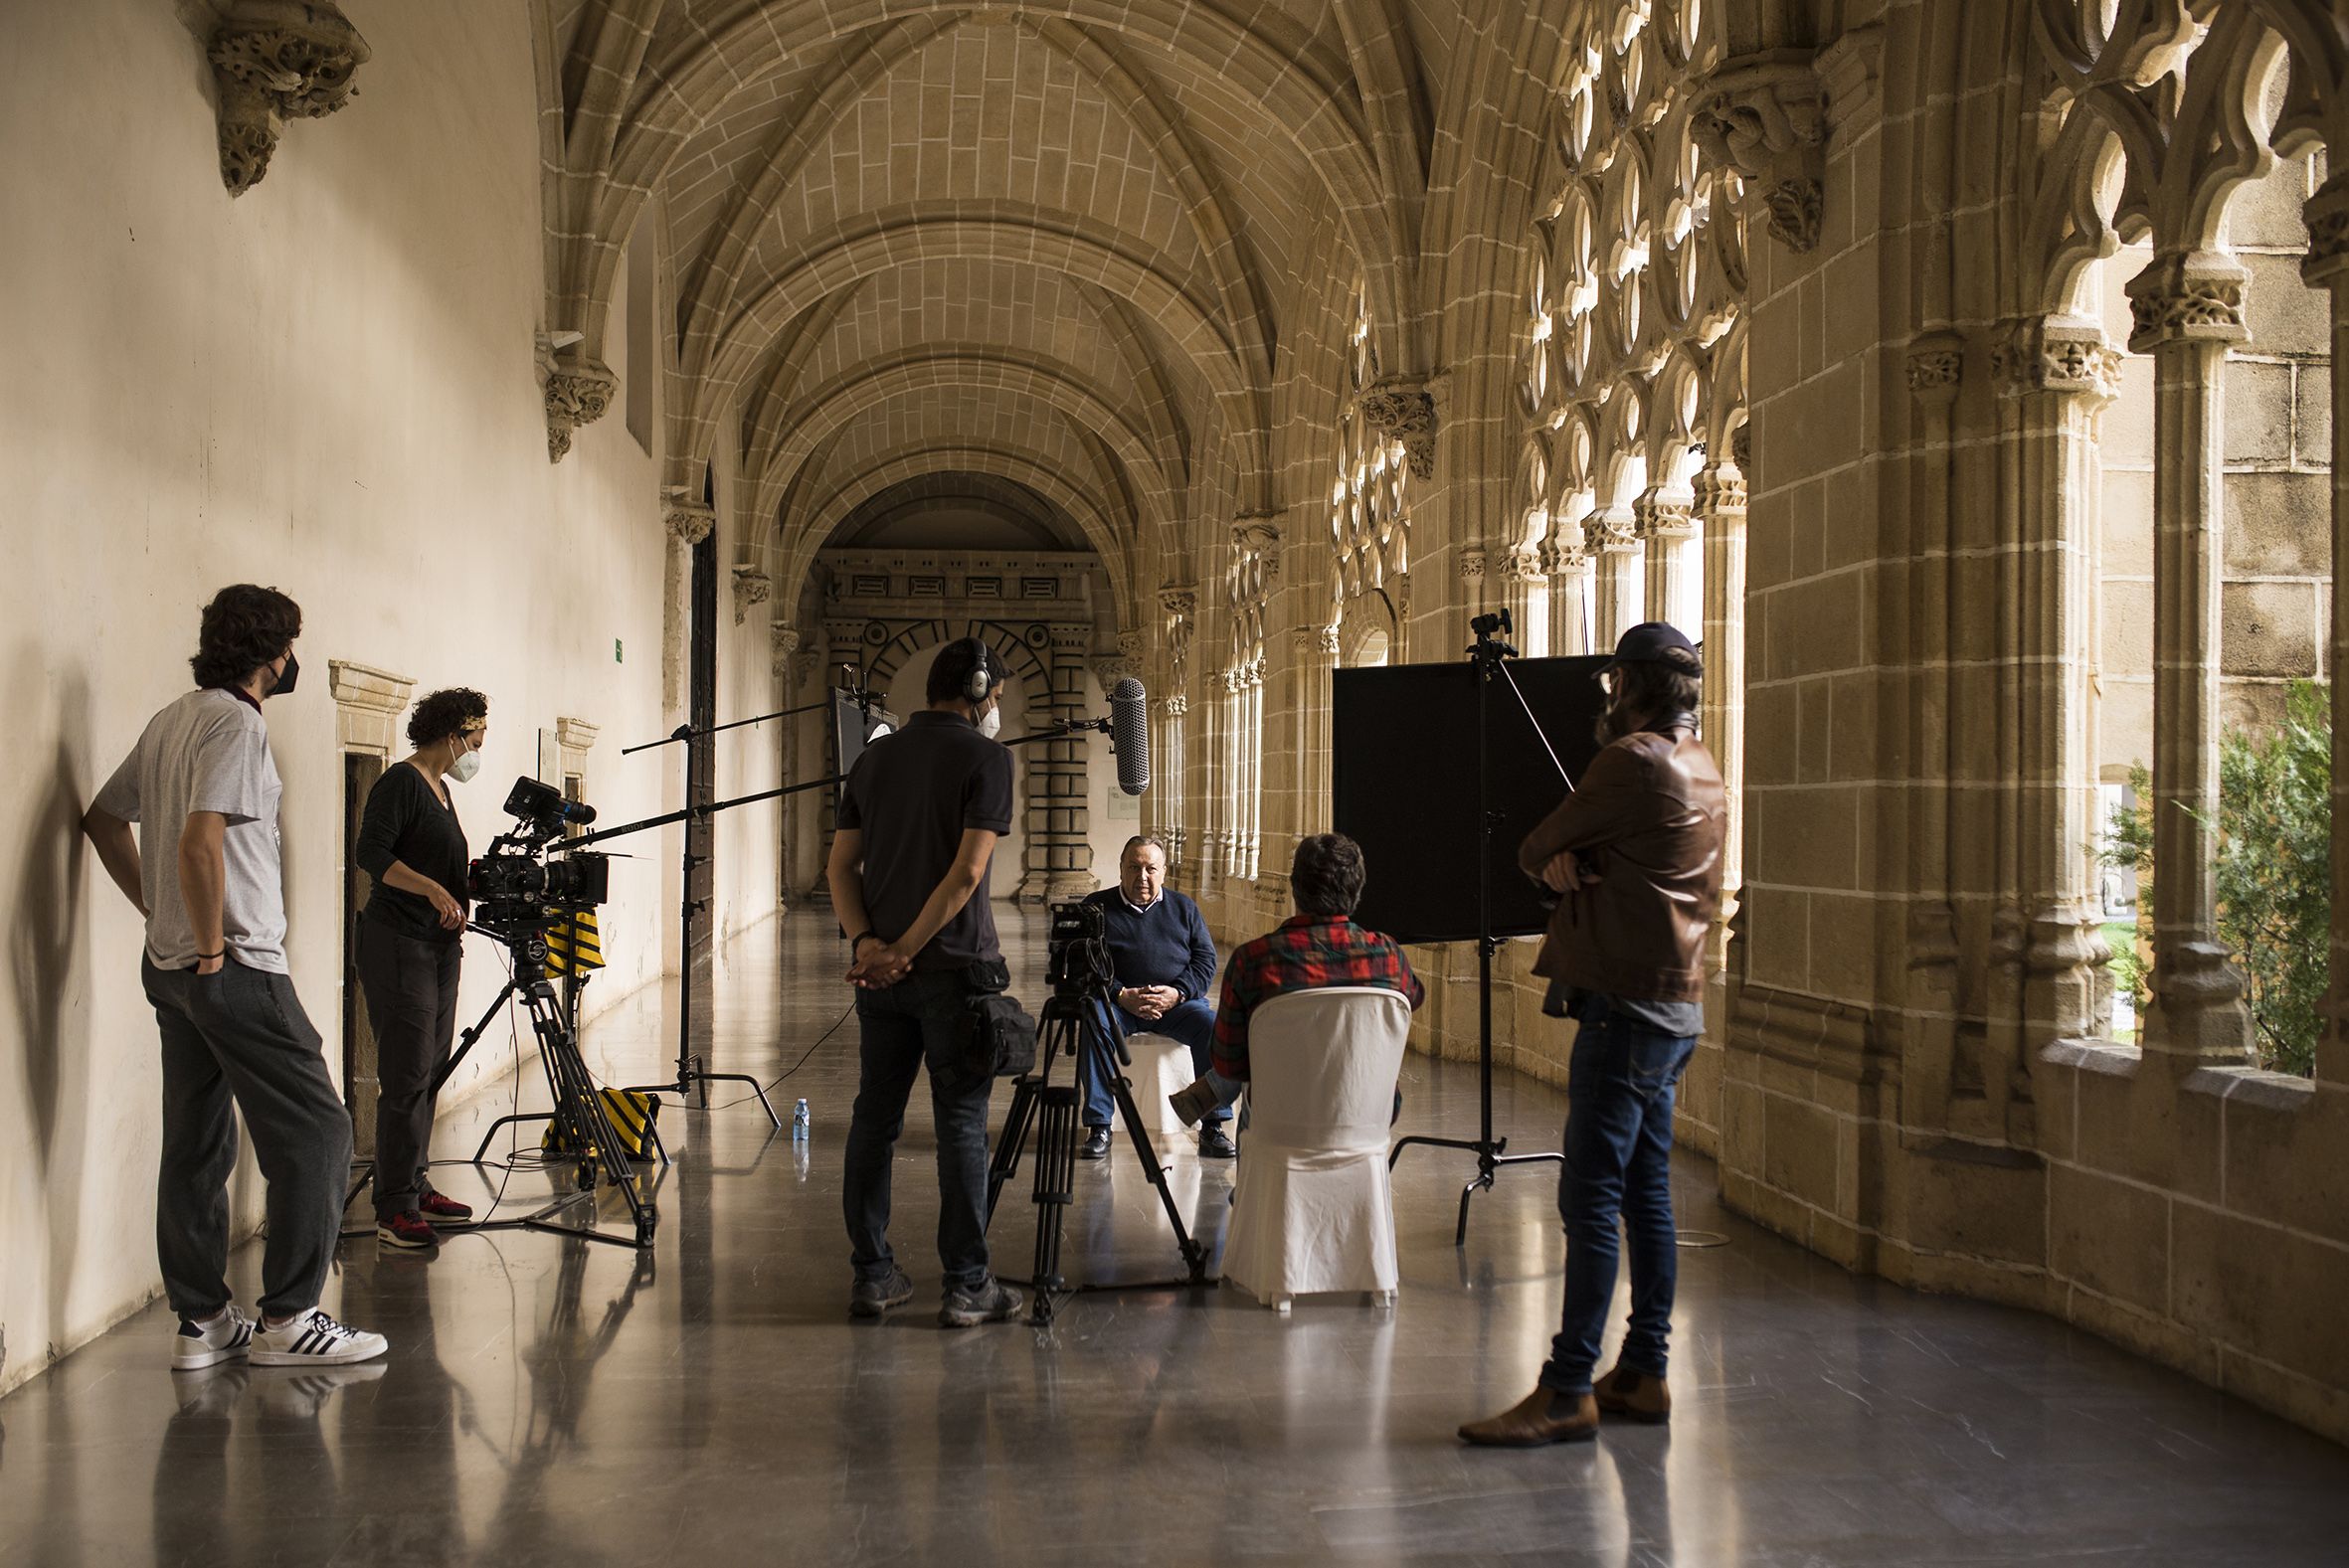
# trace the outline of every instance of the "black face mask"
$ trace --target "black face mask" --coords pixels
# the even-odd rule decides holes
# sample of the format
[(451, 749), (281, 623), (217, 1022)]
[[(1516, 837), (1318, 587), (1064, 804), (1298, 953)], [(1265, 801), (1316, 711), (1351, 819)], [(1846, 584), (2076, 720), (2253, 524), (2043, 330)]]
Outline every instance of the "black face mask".
[(298, 659), (289, 652), (284, 666), (269, 695), (274, 696), (290, 694), (295, 688), (298, 675)]

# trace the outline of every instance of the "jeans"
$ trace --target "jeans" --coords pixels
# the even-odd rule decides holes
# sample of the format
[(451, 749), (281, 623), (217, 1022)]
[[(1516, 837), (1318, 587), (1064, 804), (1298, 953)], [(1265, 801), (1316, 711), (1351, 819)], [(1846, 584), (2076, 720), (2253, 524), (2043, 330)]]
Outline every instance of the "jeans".
[(969, 997), (978, 991), (965, 968), (915, 971), (891, 987), (856, 992), (856, 1008), (861, 1033), (859, 1086), (846, 1144), (842, 1203), (855, 1277), (859, 1282), (887, 1280), (896, 1265), (887, 1235), (891, 1204), (891, 1165), (916, 1074), (927, 1066), (936, 1130), (940, 1206), (937, 1242), (944, 1285), (948, 1290), (978, 1288), (990, 1278), (987, 1237), (988, 1116), (994, 1079), (973, 1074), (958, 1057), (959, 1024)]
[(210, 977), (142, 961), (142, 981), (160, 1028), (163, 1102), (156, 1221), (158, 1255), (168, 1301), (183, 1318), (210, 1317), (233, 1299), (225, 1279), (231, 1218), (226, 1187), (237, 1161), (237, 1130), (231, 1104), (242, 1111), (267, 1187), (262, 1310), (279, 1318), (317, 1306), (336, 1249), (352, 1149), (351, 1122), (327, 1072), (320, 1036), (306, 1018), (287, 975), (246, 967), (232, 957)]
[[(1189, 1050), (1195, 1077), (1205, 1075), (1209, 1065), (1216, 1013), (1214, 1005), (1201, 997), (1181, 1003), (1157, 1020), (1139, 1019), (1117, 1007), (1095, 1004), (1095, 1020), (1109, 1040), (1121, 1040), (1129, 1034), (1150, 1033), (1175, 1040)], [(1077, 1078), (1082, 1098), (1082, 1121), (1087, 1128), (1109, 1127), (1117, 1120), (1112, 1084), (1118, 1070), (1111, 1051), (1087, 1044), (1078, 1051)], [(1227, 1122), (1232, 1114), (1227, 1104), (1208, 1115), (1207, 1122)]]
[(1694, 1038), (1660, 1034), (1608, 1015), (1603, 998), (1589, 997), (1569, 1064), (1569, 1100), (1559, 1200), (1567, 1241), (1561, 1325), (1538, 1381), (1545, 1388), (1571, 1396), (1590, 1392), (1617, 1276), (1619, 1215), (1629, 1246), (1632, 1307), (1618, 1362), (1626, 1369), (1661, 1378), (1666, 1374), (1669, 1330), (1678, 1275), (1669, 1163), (1676, 1085), (1697, 1044)]
[(437, 1104), (432, 1080), (450, 1054), (454, 1031), (461, 954), (458, 942), (431, 942), (407, 936), (362, 915), (357, 944), (357, 969), (378, 1051), (379, 1096), (373, 1181), (376, 1213), (380, 1221), (418, 1209), (423, 1195), (432, 1190), (425, 1167)]

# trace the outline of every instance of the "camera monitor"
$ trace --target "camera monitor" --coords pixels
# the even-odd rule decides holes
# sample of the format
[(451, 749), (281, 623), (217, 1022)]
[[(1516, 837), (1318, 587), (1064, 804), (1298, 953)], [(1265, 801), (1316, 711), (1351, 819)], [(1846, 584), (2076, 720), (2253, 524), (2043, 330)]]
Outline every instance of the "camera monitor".
[(900, 719), (882, 707), (879, 695), (834, 688), (830, 691), (831, 719), (838, 763), (837, 772), (843, 781), (869, 743), (894, 732), (900, 726)]
[[(1361, 844), (1368, 875), (1356, 919), (1369, 928), (1411, 943), (1473, 941), (1477, 935), (1477, 667), (1465, 661), (1338, 670), (1333, 682), (1333, 826)], [(1491, 934), (1498, 938), (1537, 934), (1547, 926), (1538, 888), (1516, 865), (1517, 846), (1566, 792), (1546, 751), (1506, 680), (1496, 674), (1487, 692), (1487, 792), (1496, 820), (1491, 845)], [(1568, 775), (1577, 782), (1599, 749), (1595, 729), (1606, 699), (1595, 677), (1605, 656), (1510, 660), (1507, 664)]]

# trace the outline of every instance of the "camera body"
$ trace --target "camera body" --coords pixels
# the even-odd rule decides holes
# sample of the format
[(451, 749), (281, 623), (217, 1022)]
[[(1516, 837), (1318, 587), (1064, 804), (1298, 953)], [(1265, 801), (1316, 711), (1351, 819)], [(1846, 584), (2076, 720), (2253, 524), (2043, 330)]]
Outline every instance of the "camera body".
[(467, 889), (477, 924), (502, 937), (521, 938), (540, 933), (569, 913), (589, 909), (606, 901), (609, 887), (609, 857), (599, 852), (577, 851), (549, 860), (546, 852), (568, 823), (593, 821), (594, 808), (569, 800), (544, 783), (525, 777), (516, 781), (504, 808), (518, 819), (512, 828), (496, 837), (468, 867)]
[(1047, 942), (1047, 978), (1057, 996), (1075, 998), (1101, 995), (1115, 990), (1115, 966), (1107, 947), (1104, 911), (1097, 906), (1085, 903), (1064, 903), (1051, 906)]

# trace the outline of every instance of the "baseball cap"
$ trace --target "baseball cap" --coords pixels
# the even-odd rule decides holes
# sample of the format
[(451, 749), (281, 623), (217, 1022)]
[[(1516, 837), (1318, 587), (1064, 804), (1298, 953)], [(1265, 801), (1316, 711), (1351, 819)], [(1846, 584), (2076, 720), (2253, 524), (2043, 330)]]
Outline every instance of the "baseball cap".
[(1676, 627), (1665, 621), (1650, 621), (1633, 626), (1622, 635), (1609, 663), (1601, 669), (1603, 673), (1630, 662), (1652, 662), (1660, 659), (1668, 649), (1677, 649), (1696, 654), (1696, 645)]

